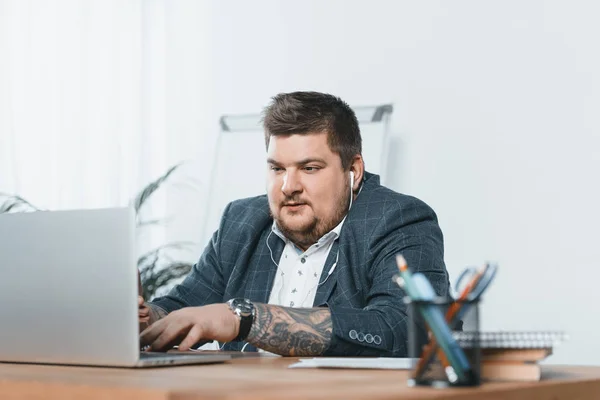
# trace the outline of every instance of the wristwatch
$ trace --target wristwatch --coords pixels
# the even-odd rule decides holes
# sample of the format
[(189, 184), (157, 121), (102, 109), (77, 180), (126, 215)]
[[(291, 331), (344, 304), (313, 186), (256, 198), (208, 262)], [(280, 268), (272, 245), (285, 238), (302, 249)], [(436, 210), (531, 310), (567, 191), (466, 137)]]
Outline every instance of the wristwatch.
[(255, 308), (253, 304), (250, 300), (241, 298), (232, 298), (227, 303), (231, 311), (235, 314), (240, 317), (240, 323), (238, 336), (232, 341), (244, 341), (247, 337), (251, 329), (254, 320), (255, 312)]

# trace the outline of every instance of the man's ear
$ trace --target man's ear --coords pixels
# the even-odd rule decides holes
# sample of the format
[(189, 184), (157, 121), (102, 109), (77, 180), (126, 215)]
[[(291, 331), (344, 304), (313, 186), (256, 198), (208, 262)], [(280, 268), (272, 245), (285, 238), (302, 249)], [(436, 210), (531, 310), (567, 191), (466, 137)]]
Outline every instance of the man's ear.
[(350, 168), (350, 170), (353, 174), (354, 177), (352, 190), (355, 192), (360, 188), (364, 175), (364, 163), (363, 159), (361, 155), (357, 154), (353, 158)]

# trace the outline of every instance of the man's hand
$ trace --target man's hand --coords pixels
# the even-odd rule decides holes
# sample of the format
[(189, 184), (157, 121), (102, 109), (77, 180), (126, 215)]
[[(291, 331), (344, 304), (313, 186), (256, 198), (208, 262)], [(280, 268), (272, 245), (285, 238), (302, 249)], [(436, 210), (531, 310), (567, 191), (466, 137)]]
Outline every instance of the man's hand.
[(145, 302), (142, 296), (138, 296), (138, 312), (139, 332), (144, 331), (150, 325), (159, 320), (168, 314), (161, 308)]
[(146, 327), (150, 320), (150, 307), (145, 303), (143, 298), (142, 296), (138, 296), (138, 316), (140, 327), (140, 333), (142, 329), (142, 326)]
[(150, 308), (145, 302), (143, 296), (143, 288), (142, 284), (139, 270), (137, 270), (138, 286), (138, 316), (139, 328), (140, 332), (146, 328), (150, 322)]
[(143, 287), (140, 274), (139, 269), (136, 268), (137, 272), (138, 288), (138, 296), (143, 297)]
[(240, 320), (229, 308), (226, 304), (212, 304), (201, 307), (187, 307), (170, 313), (147, 328), (140, 334), (140, 343), (142, 347), (148, 346), (147, 351), (166, 351), (177, 344), (180, 351), (188, 351), (190, 347), (203, 340), (216, 340), (222, 342), (230, 342), (238, 335)]

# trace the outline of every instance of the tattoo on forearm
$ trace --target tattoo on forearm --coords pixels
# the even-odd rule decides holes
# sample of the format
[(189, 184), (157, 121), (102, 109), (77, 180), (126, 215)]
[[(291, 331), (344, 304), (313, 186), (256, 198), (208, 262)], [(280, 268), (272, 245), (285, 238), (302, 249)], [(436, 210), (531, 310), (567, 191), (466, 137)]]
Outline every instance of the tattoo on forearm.
[(332, 330), (332, 323), (330, 311), (326, 308), (313, 308), (309, 309), (291, 308), (255, 303), (256, 314), (254, 323), (246, 341), (269, 352), (287, 356), (315, 356), (323, 354), (331, 342)]

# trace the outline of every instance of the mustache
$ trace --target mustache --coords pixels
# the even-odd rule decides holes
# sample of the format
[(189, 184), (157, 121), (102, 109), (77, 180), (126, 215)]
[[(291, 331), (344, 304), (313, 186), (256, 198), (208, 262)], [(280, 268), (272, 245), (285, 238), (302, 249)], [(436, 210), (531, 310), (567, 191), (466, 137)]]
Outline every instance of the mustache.
[(300, 204), (305, 204), (310, 205), (310, 203), (309, 202), (298, 197), (288, 197), (281, 202), (281, 206), (295, 205)]

